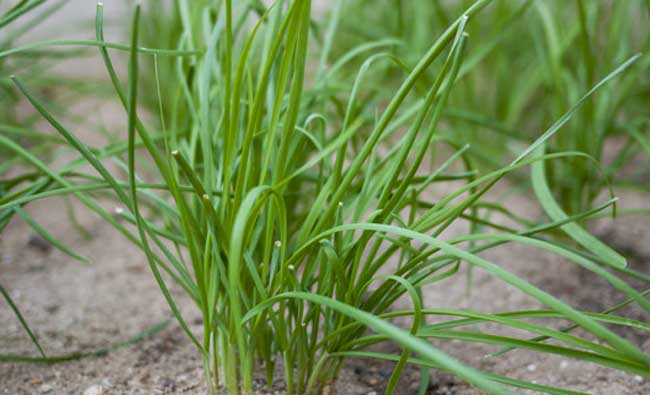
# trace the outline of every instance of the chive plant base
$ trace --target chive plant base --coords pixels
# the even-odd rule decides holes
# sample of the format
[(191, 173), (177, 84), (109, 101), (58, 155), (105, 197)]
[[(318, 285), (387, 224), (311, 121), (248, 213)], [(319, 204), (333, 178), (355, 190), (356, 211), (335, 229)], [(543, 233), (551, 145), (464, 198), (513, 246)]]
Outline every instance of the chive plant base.
[[(84, 241), (68, 222), (62, 200), (50, 200), (29, 205), (28, 211), (48, 229), (58, 229), (62, 241), (93, 258), (93, 266), (83, 266), (54, 249), (46, 251), (28, 245), (33, 232), (24, 224), (16, 221), (9, 225), (0, 241), (0, 277), (36, 333), (47, 352), (54, 356), (79, 351), (91, 351), (128, 338), (165, 319), (168, 309), (139, 250), (116, 234), (110, 227), (80, 208), (77, 212), (79, 221), (94, 237)], [(93, 385), (103, 386), (106, 394), (166, 393), (206, 395), (200, 356), (174, 322), (163, 331), (142, 341), (104, 356), (52, 365), (0, 363), (0, 394), (34, 394), (52, 387), (51, 394), (80, 394)], [(650, 381), (590, 364), (522, 351), (515, 351), (495, 359), (482, 359), (483, 355), (496, 349), (490, 347), (454, 342), (438, 342), (438, 346), (468, 363), (499, 374), (596, 394), (650, 394)], [(621, 298), (598, 278), (570, 264), (534, 251), (514, 248), (501, 248), (490, 252), (488, 258), (580, 308), (597, 311), (615, 304)], [(469, 299), (465, 293), (465, 277), (463, 273), (424, 290), (427, 304), (436, 307), (466, 307), (479, 311), (513, 310), (537, 307), (533, 302), (476, 269), (473, 289)], [(343, 366), (333, 394), (381, 394), (392, 369), (392, 363), (354, 359)], [(21, 355), (36, 355), (32, 344), (7, 306), (2, 304), (0, 308), (0, 347), (4, 352)], [(447, 389), (458, 395), (478, 395), (476, 391), (446, 374), (434, 373), (430, 393), (443, 393)], [(650, 224), (629, 217), (602, 226), (615, 241), (631, 227), (650, 235)], [(417, 393), (418, 369), (407, 369), (398, 387), (401, 395)], [(264, 388), (264, 368), (258, 367), (255, 383), (258, 395), (283, 394), (283, 384), (280, 378), (271, 392)], [(192, 310), (192, 306), (178, 293), (179, 301), (193, 329), (200, 330), (200, 315)], [(518, 213), (530, 209), (526, 196), (510, 196), (509, 206)], [(650, 351), (650, 339), (632, 330), (625, 330), (625, 337)], [(631, 267), (648, 273), (649, 258), (642, 254), (636, 259), (629, 260)], [(627, 309), (624, 315), (643, 321), (650, 320), (642, 311)], [(648, 242), (645, 236), (627, 241), (641, 249)], [(378, 351), (397, 351), (394, 345), (386, 345)], [(400, 301), (395, 308), (406, 307), (408, 303)], [(629, 202), (623, 193), (622, 203)]]

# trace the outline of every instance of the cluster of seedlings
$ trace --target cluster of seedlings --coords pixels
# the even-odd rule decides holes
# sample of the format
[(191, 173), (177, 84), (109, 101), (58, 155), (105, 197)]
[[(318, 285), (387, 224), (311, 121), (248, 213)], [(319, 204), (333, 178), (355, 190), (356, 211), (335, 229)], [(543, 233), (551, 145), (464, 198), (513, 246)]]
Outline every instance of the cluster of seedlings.
[[(264, 369), (270, 387), (280, 366), (287, 394), (329, 394), (345, 359), (358, 356), (395, 362), (385, 392), (392, 395), (407, 364), (422, 368), (420, 394), (426, 393), (429, 375), (443, 370), (490, 394), (510, 394), (512, 387), (553, 394), (576, 394), (572, 390), (497, 375), (470, 367), (432, 345), (431, 338), (499, 345), (499, 359), (515, 348), (560, 355), (650, 377), (650, 356), (610, 326), (650, 330), (649, 324), (616, 315), (628, 303), (650, 311), (650, 300), (625, 279), (650, 282), (650, 276), (628, 268), (624, 256), (588, 232), (587, 220), (617, 215), (613, 187), (645, 188), (635, 174), (623, 179), (618, 174), (650, 149), (648, 109), (650, 57), (637, 52), (648, 47), (650, 35), (641, 36), (634, 29), (648, 22), (641, 1), (598, 2), (492, 1), (457, 2), (336, 0), (325, 17), (312, 15), (312, 0), (278, 0), (270, 6), (258, 0), (177, 0), (169, 7), (133, 5), (128, 44), (105, 41), (103, 5), (97, 5), (94, 40), (13, 43), (31, 25), (26, 18), (36, 12), (35, 24), (56, 8), (41, 10), (44, 1), (23, 0), (0, 15), (0, 92), (3, 102), (0, 112), (0, 231), (15, 217), (21, 218), (53, 246), (84, 263), (83, 250), (64, 245), (24, 210), (32, 202), (54, 196), (67, 196), (96, 213), (142, 251), (176, 321), (201, 354), (209, 393), (252, 394), (256, 369)], [(66, 105), (44, 97), (43, 87), (56, 84), (37, 67), (75, 56), (78, 48), (102, 58), (112, 93), (127, 114), (127, 125), (116, 125), (112, 142), (102, 147), (84, 144), (59, 114)], [(581, 311), (479, 254), (510, 242), (547, 252), (602, 277), (627, 300), (604, 312)], [(491, 312), (429, 307), (422, 291), (458, 273), (465, 266), (486, 272), (539, 302), (539, 310)], [(546, 215), (542, 218), (523, 218), (487, 196), (498, 182), (527, 190)], [(193, 333), (169, 288), (172, 283), (191, 299), (202, 316), (203, 333)], [(25, 317), (0, 281), (0, 291), (42, 356), (30, 360), (48, 360)], [(43, 153), (59, 146), (74, 150), (74, 159), (53, 165)], [(486, 323), (529, 333), (522, 337), (501, 336), (475, 329)], [(609, 140), (622, 141), (613, 161), (602, 161)], [(16, 106), (27, 101), (34, 111), (26, 120), (13, 117)], [(370, 351), (383, 341), (400, 345), (400, 354)], [(45, 120), (58, 134), (38, 132), (35, 121)], [(122, 70), (114, 61), (118, 51), (128, 56), (128, 66)], [(397, 300), (409, 300), (410, 309), (394, 310)], [(594, 28), (603, 22), (609, 30), (604, 38)], [(107, 200), (120, 207), (116, 214), (106, 209)], [(619, 210), (618, 215), (638, 215), (644, 212)], [(69, 80), (66, 90), (84, 85)], [(33, 70), (22, 69), (25, 58)], [(463, 234), (445, 232), (453, 226)]]

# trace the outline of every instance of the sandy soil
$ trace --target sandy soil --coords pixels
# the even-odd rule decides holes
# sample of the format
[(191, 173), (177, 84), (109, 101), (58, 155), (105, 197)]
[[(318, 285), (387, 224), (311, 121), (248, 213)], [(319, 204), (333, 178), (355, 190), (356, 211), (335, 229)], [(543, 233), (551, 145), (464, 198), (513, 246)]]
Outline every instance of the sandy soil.
[[(61, 198), (28, 205), (28, 210), (40, 223), (93, 261), (91, 265), (80, 264), (44, 243), (23, 223), (14, 220), (0, 236), (0, 280), (20, 307), (48, 353), (54, 355), (97, 350), (127, 339), (166, 320), (169, 316), (169, 310), (152, 277), (143, 255), (100, 219), (77, 207), (78, 221), (90, 232), (90, 238), (86, 239), (69, 223)], [(101, 356), (51, 365), (16, 363), (0, 363), (0, 394), (205, 394), (199, 356), (176, 323), (171, 322), (160, 331), (143, 340)], [(650, 380), (586, 363), (519, 350), (498, 358), (485, 358), (495, 348), (452, 341), (435, 345), (472, 365), (503, 375), (600, 395), (640, 395), (650, 393)], [(599, 278), (565, 261), (531, 249), (509, 246), (487, 252), (484, 256), (579, 308), (600, 311), (624, 299)], [(541, 307), (536, 302), (480, 271), (475, 271), (471, 295), (466, 293), (466, 278), (463, 273), (425, 289), (425, 303), (431, 307), (464, 307), (483, 312)], [(631, 256), (631, 267), (650, 274), (650, 223), (641, 217), (615, 220), (601, 220), (594, 227), (597, 233)], [(351, 360), (345, 367), (336, 388), (338, 395), (381, 394), (392, 368), (391, 364), (362, 360)], [(0, 352), (21, 355), (36, 355), (36, 351), (6, 303), (0, 303)], [(477, 391), (447, 375), (433, 372), (429, 394), (479, 395)], [(528, 216), (539, 209), (525, 195), (510, 195), (508, 205), (515, 211)], [(180, 291), (171, 287), (193, 329), (200, 330), (200, 317)], [(419, 372), (413, 369), (406, 372), (399, 387), (399, 395), (416, 394)], [(648, 195), (623, 193), (621, 202), (624, 207), (648, 206)], [(620, 333), (650, 352), (650, 336), (630, 330)], [(650, 315), (636, 308), (627, 308), (624, 315), (650, 322)], [(282, 384), (278, 383), (272, 391), (264, 390), (260, 381), (260, 394), (283, 394)], [(97, 136), (87, 135), (88, 142)], [(462, 229), (451, 229), (452, 234)]]

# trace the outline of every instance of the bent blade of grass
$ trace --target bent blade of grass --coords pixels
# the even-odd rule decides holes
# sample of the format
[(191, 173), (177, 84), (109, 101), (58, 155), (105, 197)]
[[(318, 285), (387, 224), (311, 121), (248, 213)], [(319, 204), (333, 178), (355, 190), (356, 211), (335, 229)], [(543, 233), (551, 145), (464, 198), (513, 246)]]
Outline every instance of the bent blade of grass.
[[(637, 327), (640, 329), (646, 329), (643, 325), (635, 324), (633, 320), (626, 319), (610, 315), (610, 314), (627, 306), (634, 302), (634, 299), (630, 298), (600, 313), (589, 313), (587, 314), (597, 320), (607, 323), (613, 323), (619, 325), (628, 325)], [(490, 355), (494, 356), (502, 355), (515, 349), (517, 347), (506, 347)], [(560, 329), (562, 331), (567, 333), (577, 328), (577, 325), (573, 324)], [(550, 339), (546, 336), (539, 336), (530, 340), (540, 342)], [(645, 297), (650, 295), (650, 288), (640, 294)]]
[[(581, 157), (589, 160), (596, 161), (590, 155), (577, 151), (566, 151), (543, 155), (521, 160), (517, 162), (490, 172), (472, 180), (454, 191), (449, 193), (437, 202), (424, 214), (415, 223), (415, 229), (420, 230), (429, 229), (447, 220), (445, 226), (441, 227), (438, 231), (444, 230), (456, 217), (461, 215), (466, 209), (477, 202), (479, 198), (506, 175), (531, 164), (538, 161), (574, 157)], [(450, 204), (454, 199), (466, 192), (470, 192), (472, 194), (460, 204), (455, 206)], [(487, 185), (474, 193), (475, 187), (479, 186), (487, 182)]]
[[(473, 331), (463, 331), (457, 330), (453, 331), (428, 328), (419, 332), (417, 336), (423, 338), (438, 339), (446, 341), (460, 341), (470, 343), (476, 343), (506, 347), (514, 347), (544, 354), (552, 354), (600, 365), (647, 377), (650, 374), (646, 366), (620, 357), (612, 357), (592, 352), (580, 350), (559, 345), (542, 343), (507, 336), (497, 335)], [(385, 335), (370, 335), (355, 339), (348, 347), (365, 348), (389, 340)]]
[(417, 335), (428, 338), (448, 340), (457, 340), (468, 342), (486, 344), (491, 344), (504, 347), (515, 347), (519, 349), (527, 349), (547, 354), (553, 354), (586, 361), (608, 367), (625, 371), (646, 377), (650, 376), (650, 371), (646, 365), (640, 363), (618, 358), (613, 358), (590, 352), (582, 351), (566, 347), (509, 337), (468, 331), (452, 331), (437, 330), (433, 331), (424, 331)]
[(552, 252), (558, 256), (562, 256), (576, 263), (586, 269), (593, 272), (603, 278), (627, 296), (636, 300), (638, 304), (646, 310), (650, 312), (650, 301), (646, 300), (642, 295), (624, 281), (596, 264), (590, 260), (564, 247), (539, 239), (513, 234), (476, 233), (467, 236), (463, 236), (448, 242), (451, 244), (456, 244), (460, 241), (488, 240), (509, 241), (515, 241), (520, 243), (529, 245)]
[[(547, 338), (563, 338), (563, 334), (568, 332), (564, 329), (560, 329), (556, 330), (531, 324), (525, 321), (519, 321), (519, 319), (526, 319), (549, 318), (561, 320), (565, 317), (553, 310), (526, 310), (486, 314), (463, 310), (435, 309), (423, 309), (421, 314), (428, 315), (443, 315), (463, 317), (468, 317), (466, 318), (429, 325), (428, 327), (438, 329), (451, 329), (462, 326), (473, 325), (488, 322), (496, 322), (533, 332), (554, 332), (553, 336), (547, 336)], [(585, 314), (600, 322), (639, 329), (650, 333), (650, 323), (604, 313), (597, 313), (585, 312)], [(408, 310), (401, 311), (392, 311), (381, 315), (381, 318), (389, 318), (412, 315), (412, 311)], [(606, 350), (606, 347), (595, 343), (590, 343), (594, 346), (602, 350)], [(650, 291), (648, 290), (641, 294), (648, 295)], [(627, 301), (633, 302), (632, 298)], [(606, 311), (612, 312), (611, 308)], [(582, 342), (584, 339), (577, 338)]]
[[(432, 331), (457, 328), (485, 323), (496, 323), (513, 328), (544, 335), (527, 340), (537, 342), (553, 339), (582, 348), (607, 357), (620, 360), (626, 360), (625, 356), (601, 344), (566, 334), (578, 326), (572, 326), (556, 330), (530, 323), (520, 319), (529, 319), (548, 318), (560, 320), (567, 319), (564, 315), (552, 310), (529, 310), (488, 314), (464, 310), (442, 309), (422, 309), (420, 314), (425, 315), (460, 317), (464, 318), (432, 324), (422, 327), (423, 330)], [(629, 299), (622, 303), (601, 313), (583, 313), (600, 322), (634, 328), (650, 332), (650, 324), (643, 322), (611, 315), (611, 313), (631, 303), (633, 299)], [(377, 315), (383, 319), (388, 319), (413, 315), (415, 311), (407, 310), (393, 311)], [(356, 323), (350, 323), (329, 334), (322, 341), (323, 343), (331, 338), (362, 324)], [(500, 355), (518, 347), (510, 346), (503, 351), (489, 354), (491, 357)], [(360, 339), (353, 339), (349, 344), (350, 346), (364, 341)], [(650, 289), (642, 293), (644, 296), (650, 294)]]
[[(535, 324), (522, 320), (528, 318), (565, 318), (556, 312), (547, 310), (539, 311), (520, 311), (490, 314), (478, 313), (473, 311), (444, 309), (423, 309), (419, 314), (426, 315), (461, 317), (464, 318), (427, 325), (420, 328), (424, 331), (431, 331), (455, 329), (461, 327), (487, 323), (494, 323), (532, 333), (540, 334), (564, 343), (568, 344), (614, 359), (626, 359), (622, 356), (606, 346), (572, 335), (560, 330), (550, 329), (545, 326)], [(414, 315), (413, 311), (395, 311), (380, 315), (381, 318), (387, 319), (395, 317)], [(626, 322), (622, 320), (618, 322), (632, 326), (639, 327), (637, 322)], [(642, 329), (649, 331), (650, 327), (641, 325)], [(596, 315), (588, 314), (592, 317)]]
[[(603, 243), (584, 229), (578, 223), (572, 222), (561, 225), (561, 229), (569, 236), (581, 245), (601, 258), (605, 264), (617, 268), (624, 268), (628, 265), (625, 257)], [(540, 203), (550, 218), (555, 221), (561, 221), (569, 217), (556, 201), (548, 185), (546, 178), (545, 161), (537, 161), (531, 165), (531, 179), (534, 191)], [(538, 156), (544, 155), (545, 145), (541, 144), (537, 149)]]

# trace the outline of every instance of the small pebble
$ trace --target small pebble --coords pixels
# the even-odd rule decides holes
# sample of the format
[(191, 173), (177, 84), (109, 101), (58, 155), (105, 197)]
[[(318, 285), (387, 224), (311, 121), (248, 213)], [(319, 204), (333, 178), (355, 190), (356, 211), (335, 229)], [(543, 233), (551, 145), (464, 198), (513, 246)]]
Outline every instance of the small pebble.
[(635, 375), (634, 378), (634, 380), (640, 383), (643, 382), (643, 377), (639, 375)]
[(530, 372), (532, 372), (536, 371), (537, 368), (535, 364), (531, 364), (527, 366), (527, 370)]
[(102, 395), (104, 392), (104, 387), (100, 385), (93, 385), (89, 387), (83, 392), (83, 395)]
[(568, 366), (570, 364), (566, 361), (561, 361), (560, 366), (561, 369), (566, 369)]
[(52, 392), (54, 388), (52, 385), (48, 384), (44, 384), (39, 387), (39, 391), (42, 393), (48, 393)]

